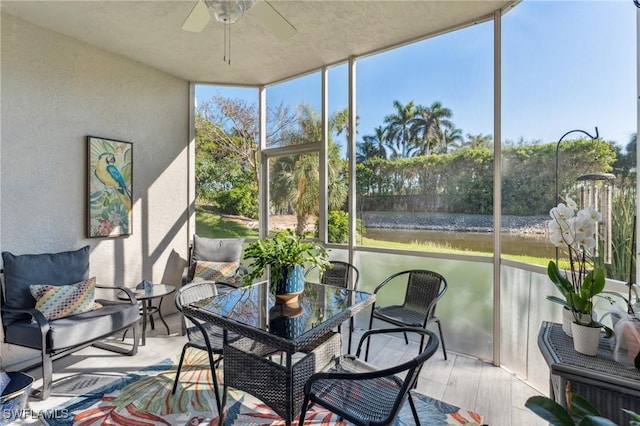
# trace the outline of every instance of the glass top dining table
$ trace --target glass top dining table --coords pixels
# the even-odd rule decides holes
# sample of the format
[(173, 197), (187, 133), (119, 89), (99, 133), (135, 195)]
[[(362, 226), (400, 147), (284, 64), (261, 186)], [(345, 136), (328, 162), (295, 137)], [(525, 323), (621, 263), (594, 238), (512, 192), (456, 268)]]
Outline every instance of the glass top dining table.
[[(224, 387), (222, 404), (223, 410), (219, 417), (222, 422), (229, 387), (240, 389), (259, 398), (285, 420), (285, 425), (289, 426), (300, 412), (304, 395), (304, 386), (309, 377), (341, 354), (341, 336), (333, 330), (363, 309), (375, 302), (375, 295), (363, 292), (308, 282), (296, 303), (286, 305), (277, 303), (270, 291), (268, 282), (261, 282), (245, 287), (235, 288), (225, 291), (223, 285), (219, 295), (196, 302), (183, 308), (186, 314), (221, 327), (224, 335), (223, 355)], [(272, 354), (283, 353), (282, 362), (272, 361)]]
[(307, 347), (314, 341), (371, 304), (376, 300), (374, 294), (310, 282), (306, 282), (304, 290), (299, 296), (297, 303), (285, 305), (277, 303), (275, 297), (269, 290), (269, 283), (264, 281), (248, 286), (220, 292), (218, 296), (193, 303), (187, 308), (190, 313), (203, 320), (209, 321), (228, 330), (289, 352), (295, 352)]

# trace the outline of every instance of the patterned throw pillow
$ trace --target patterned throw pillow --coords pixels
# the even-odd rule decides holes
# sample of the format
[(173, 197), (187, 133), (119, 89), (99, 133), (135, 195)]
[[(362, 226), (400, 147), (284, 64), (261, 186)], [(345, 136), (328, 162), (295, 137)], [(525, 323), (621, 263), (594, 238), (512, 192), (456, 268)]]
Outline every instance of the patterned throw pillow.
[(31, 293), (36, 300), (36, 309), (40, 310), (47, 319), (52, 320), (70, 316), (90, 311), (101, 307), (100, 304), (95, 303), (95, 277), (73, 284), (59, 286), (49, 285), (30, 285), (30, 289)]
[(201, 280), (222, 282), (230, 284), (235, 284), (236, 278), (236, 272), (239, 266), (239, 262), (224, 262), (202, 261), (196, 261), (194, 277), (194, 280)]

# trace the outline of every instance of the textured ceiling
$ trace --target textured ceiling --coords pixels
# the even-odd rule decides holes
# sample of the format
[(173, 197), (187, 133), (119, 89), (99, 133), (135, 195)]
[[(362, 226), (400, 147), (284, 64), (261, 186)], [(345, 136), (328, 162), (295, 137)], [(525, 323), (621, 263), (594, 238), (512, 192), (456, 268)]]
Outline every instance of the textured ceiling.
[(231, 66), (223, 62), (223, 25), (212, 19), (201, 33), (182, 31), (181, 26), (196, 4), (195, 0), (161, 1), (2, 1), (0, 7), (3, 12), (40, 26), (134, 60), (188, 81), (243, 85), (268, 84), (346, 60), (351, 56), (359, 56), (436, 34), (464, 25), (484, 20), (496, 10), (513, 6), (517, 2), (492, 0), (391, 1), (351, 0), (330, 1), (320, 0), (295, 1), (271, 0), (270, 4), (298, 30), (293, 37), (283, 40), (268, 32), (255, 12), (250, 9), (241, 20), (231, 26)]

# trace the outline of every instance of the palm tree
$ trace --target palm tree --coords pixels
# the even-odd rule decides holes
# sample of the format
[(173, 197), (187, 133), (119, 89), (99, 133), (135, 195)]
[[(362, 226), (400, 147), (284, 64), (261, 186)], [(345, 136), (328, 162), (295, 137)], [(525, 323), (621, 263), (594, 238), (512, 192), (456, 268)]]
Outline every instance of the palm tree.
[(463, 140), (462, 129), (458, 128), (452, 129), (445, 129), (443, 135), (444, 135), (443, 146), (443, 151), (438, 153), (447, 153), (450, 147), (457, 147)]
[[(336, 132), (336, 136), (340, 136), (344, 131), (347, 141), (350, 135), (350, 131), (349, 127), (350, 125), (349, 112), (348, 107), (343, 109), (335, 112), (329, 117), (328, 122), (329, 129), (331, 129)], [(357, 128), (359, 124), (359, 116), (356, 116), (356, 135), (358, 132)]]
[[(271, 171), (271, 185), (270, 189), (271, 199), (274, 208), (279, 211), (295, 211), (297, 219), (296, 228), (296, 233), (302, 233), (306, 228), (311, 215), (317, 215), (319, 210), (319, 165), (318, 156), (314, 154), (304, 154), (296, 156), (279, 157), (274, 160)], [(343, 206), (347, 196), (347, 184), (344, 174), (344, 164), (340, 154), (340, 147), (335, 143), (331, 134), (335, 129), (330, 127), (328, 146), (329, 192), (328, 204), (330, 209), (337, 209)], [(297, 128), (289, 131), (285, 139), (285, 144), (317, 142), (321, 141), (322, 130), (320, 117), (314, 109), (307, 105), (300, 105), (299, 110)], [(336, 123), (334, 119), (329, 123)]]
[(466, 134), (467, 141), (462, 145), (466, 148), (475, 148), (473, 149), (482, 148), (490, 148), (493, 140), (491, 135), (476, 134), (478, 135)]
[(387, 135), (386, 128), (379, 126), (374, 129), (374, 135), (364, 135), (362, 143), (356, 144), (359, 151), (357, 154), (356, 161), (360, 163), (366, 161), (367, 159), (376, 157), (383, 158), (387, 157), (385, 146), (387, 139)]
[(372, 158), (376, 157), (376, 152), (377, 148), (374, 142), (365, 136), (362, 142), (358, 142), (356, 146), (357, 151), (356, 152), (356, 163), (363, 163)]
[(443, 151), (446, 152), (446, 143), (444, 133), (447, 130), (452, 131), (455, 127), (452, 122), (448, 119), (452, 117), (452, 112), (449, 108), (443, 107), (441, 102), (436, 101), (429, 107), (425, 107), (421, 106), (417, 107), (415, 116), (410, 123), (410, 131), (412, 138), (419, 145), (418, 154), (423, 155), (427, 155), (433, 150)]
[(412, 138), (410, 130), (411, 120), (416, 116), (416, 106), (413, 100), (405, 105), (394, 99), (393, 104), (395, 112), (386, 116), (384, 120), (388, 137), (387, 142), (387, 146), (391, 149), (392, 153), (391, 158), (409, 158), (414, 149), (412, 146)]

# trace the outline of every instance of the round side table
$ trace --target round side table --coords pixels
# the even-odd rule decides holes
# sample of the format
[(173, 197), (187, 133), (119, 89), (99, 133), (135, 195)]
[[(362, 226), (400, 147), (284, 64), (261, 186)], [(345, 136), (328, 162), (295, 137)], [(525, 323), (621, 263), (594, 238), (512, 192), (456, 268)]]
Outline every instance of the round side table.
[[(151, 322), (152, 327), (154, 329), (153, 314), (158, 313), (160, 319), (167, 331), (167, 335), (171, 333), (168, 325), (162, 315), (161, 308), (163, 297), (175, 293), (176, 287), (172, 285), (160, 284), (154, 284), (150, 289), (142, 290), (131, 289), (133, 292), (137, 300), (141, 303), (142, 325), (142, 337), (141, 344), (143, 347), (146, 343), (146, 337), (147, 319)], [(156, 307), (152, 303), (152, 299), (160, 299)], [(127, 296), (123, 294), (118, 296), (118, 298), (128, 300)]]

